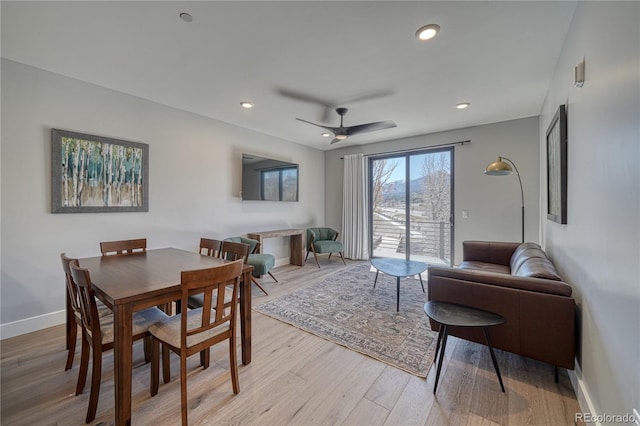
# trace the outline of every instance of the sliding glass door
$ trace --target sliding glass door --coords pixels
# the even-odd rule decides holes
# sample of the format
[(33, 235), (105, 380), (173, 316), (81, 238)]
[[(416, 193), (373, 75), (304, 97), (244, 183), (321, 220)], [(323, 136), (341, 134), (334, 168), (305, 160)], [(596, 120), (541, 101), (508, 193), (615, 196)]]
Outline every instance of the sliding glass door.
[(374, 257), (388, 257), (422, 261), (432, 264), (451, 264), (452, 254), (453, 222), (453, 148), (418, 151), (369, 158), (370, 210), (370, 247)]

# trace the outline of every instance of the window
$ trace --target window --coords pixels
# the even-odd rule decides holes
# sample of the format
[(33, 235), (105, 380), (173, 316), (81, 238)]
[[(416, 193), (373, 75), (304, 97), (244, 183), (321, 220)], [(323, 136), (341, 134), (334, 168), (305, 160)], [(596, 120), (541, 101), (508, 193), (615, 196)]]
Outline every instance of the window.
[(298, 195), (297, 168), (293, 167), (289, 168), (284, 168), (261, 171), (261, 191), (262, 189), (261, 199), (272, 201), (298, 201)]

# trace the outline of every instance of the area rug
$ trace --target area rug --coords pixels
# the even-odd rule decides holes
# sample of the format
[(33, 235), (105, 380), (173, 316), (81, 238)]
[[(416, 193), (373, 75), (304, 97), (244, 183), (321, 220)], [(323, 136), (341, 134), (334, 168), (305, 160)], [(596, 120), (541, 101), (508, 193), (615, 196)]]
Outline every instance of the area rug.
[(433, 360), (437, 333), (431, 331), (423, 307), (428, 298), (421, 288), (419, 279), (401, 278), (400, 312), (396, 312), (396, 278), (380, 273), (375, 290), (373, 287), (375, 272), (368, 263), (361, 263), (341, 270), (304, 288), (253, 308), (256, 311), (386, 363), (420, 377), (426, 377)]

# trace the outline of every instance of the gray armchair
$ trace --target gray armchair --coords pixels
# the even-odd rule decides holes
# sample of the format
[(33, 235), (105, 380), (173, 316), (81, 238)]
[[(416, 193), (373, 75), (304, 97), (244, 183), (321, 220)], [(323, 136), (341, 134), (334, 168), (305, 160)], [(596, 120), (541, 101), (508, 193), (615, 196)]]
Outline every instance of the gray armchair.
[(259, 253), (260, 249), (260, 243), (256, 240), (243, 237), (231, 237), (224, 240), (239, 243), (248, 244), (250, 247), (248, 258), (246, 263), (250, 265), (254, 266), (251, 279), (267, 296), (268, 294), (257, 279), (263, 275), (268, 274), (275, 282), (279, 282), (270, 271), (275, 265), (275, 258), (273, 255), (264, 253)]
[(338, 239), (339, 233), (333, 229), (328, 227), (315, 227), (307, 229), (307, 251), (305, 261), (305, 263), (310, 253), (313, 253), (316, 263), (320, 269), (320, 266), (317, 255), (322, 254), (329, 253), (329, 260), (333, 252), (338, 252), (344, 264), (346, 265), (343, 255), (344, 248), (342, 242), (336, 240)]

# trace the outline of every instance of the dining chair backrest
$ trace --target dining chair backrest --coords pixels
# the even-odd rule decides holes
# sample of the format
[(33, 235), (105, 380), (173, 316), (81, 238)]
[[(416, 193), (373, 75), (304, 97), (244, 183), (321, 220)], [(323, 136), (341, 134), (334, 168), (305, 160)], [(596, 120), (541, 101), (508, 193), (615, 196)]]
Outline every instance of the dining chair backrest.
[(96, 301), (91, 281), (90, 275), (88, 270), (80, 267), (77, 260), (73, 260), (69, 264), (79, 303), (79, 307), (83, 325), (86, 331), (90, 332), (92, 340), (98, 342), (102, 342), (101, 330)]
[[(188, 316), (183, 311), (181, 322), (181, 347), (187, 349), (187, 338), (192, 335), (204, 333), (226, 322), (230, 322), (230, 328), (234, 329), (236, 307), (238, 300), (238, 289), (243, 267), (243, 260), (238, 260), (211, 268), (181, 272), (182, 306), (187, 306), (188, 296), (197, 293), (203, 293), (203, 299), (201, 323), (194, 326), (188, 323)], [(225, 304), (226, 292), (231, 292), (231, 303)]]
[(200, 254), (204, 254), (208, 256), (215, 257), (220, 257), (220, 252), (222, 244), (222, 241), (214, 239), (201, 238), (200, 241), (200, 247), (199, 245)]
[(65, 281), (67, 292), (68, 292), (70, 305), (74, 313), (80, 317), (81, 315), (80, 307), (79, 302), (78, 295), (74, 281), (71, 273), (71, 269), (70, 264), (75, 261), (77, 264), (77, 259), (67, 257), (65, 253), (61, 253), (60, 256), (62, 263), (63, 270), (65, 274)]
[(250, 249), (250, 245), (242, 243), (227, 241), (223, 241), (222, 244), (220, 257), (227, 260), (234, 260), (243, 259), (244, 263), (247, 263)]
[(146, 238), (139, 239), (125, 240), (101, 242), (100, 245), (102, 256), (117, 255), (124, 255), (136, 253), (141, 252), (146, 252), (147, 244)]

